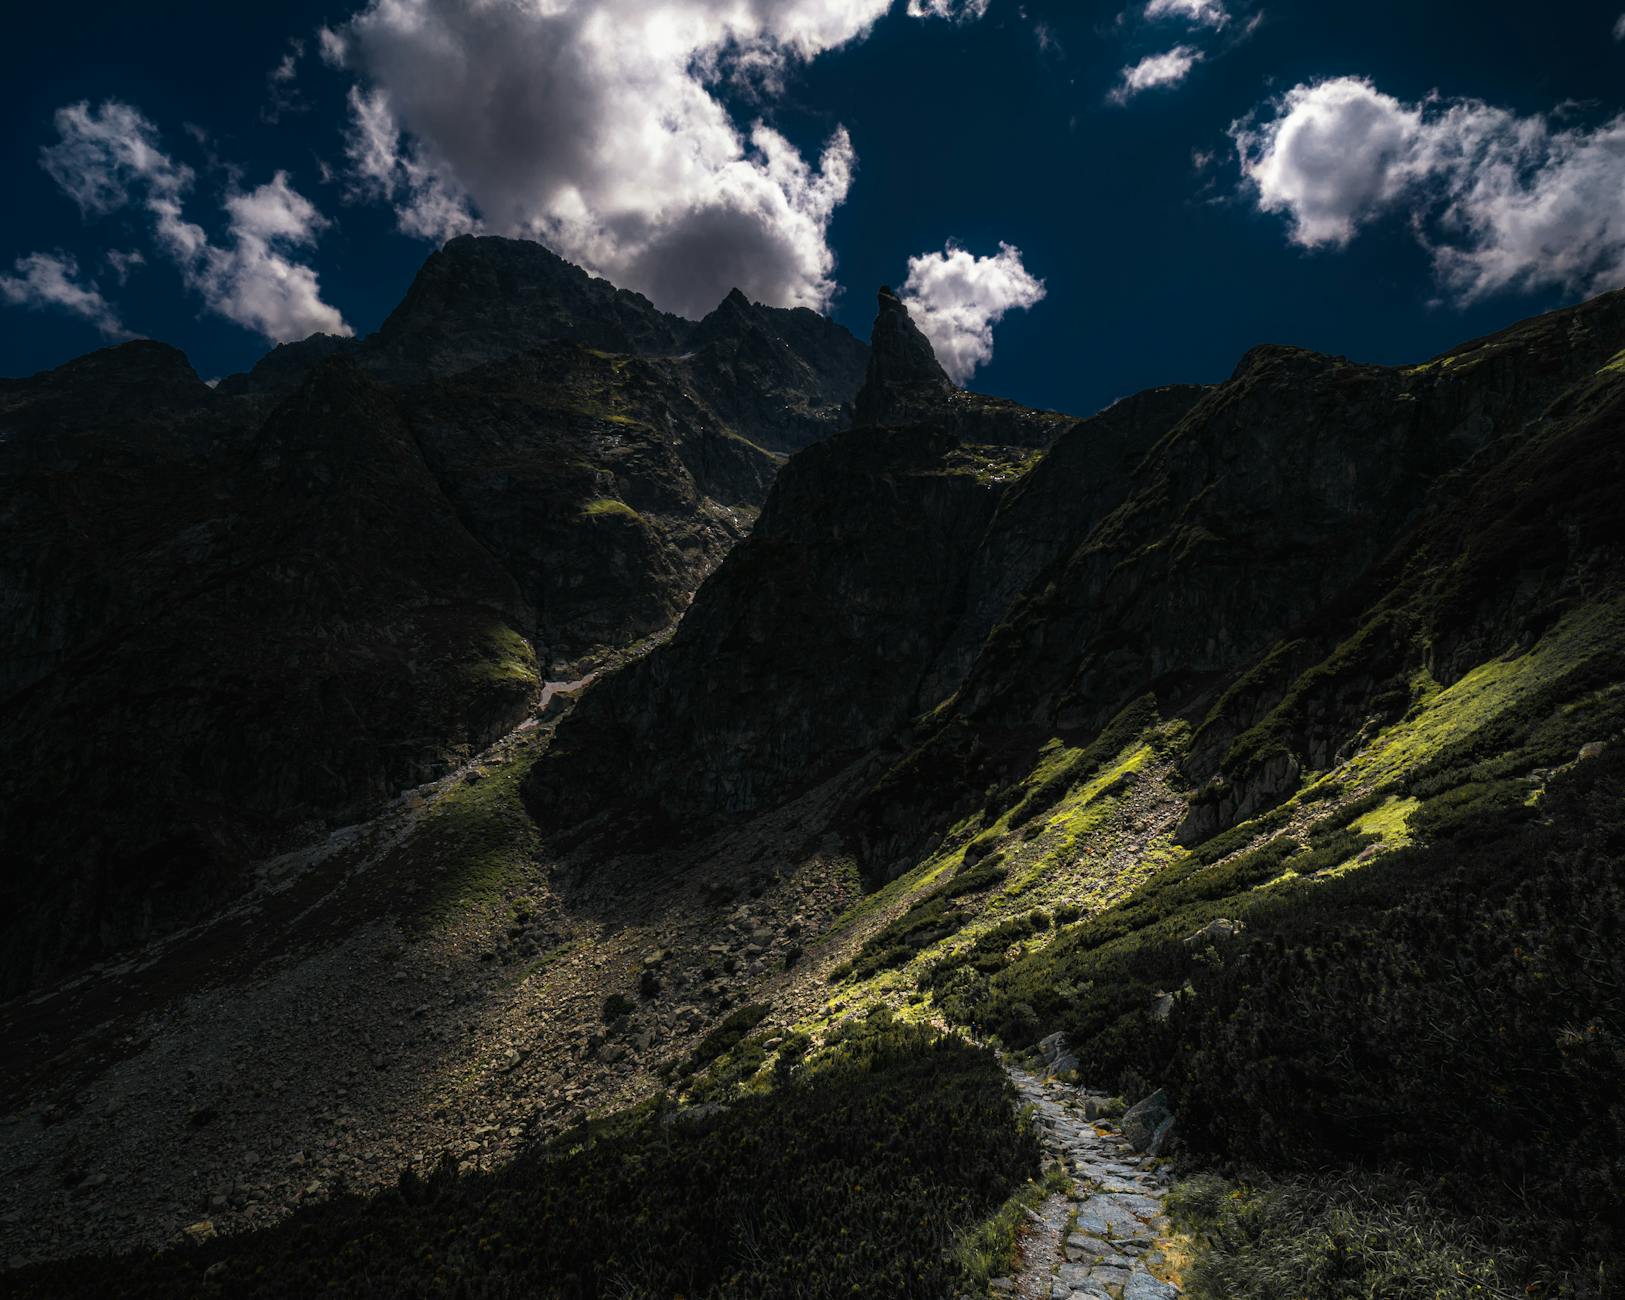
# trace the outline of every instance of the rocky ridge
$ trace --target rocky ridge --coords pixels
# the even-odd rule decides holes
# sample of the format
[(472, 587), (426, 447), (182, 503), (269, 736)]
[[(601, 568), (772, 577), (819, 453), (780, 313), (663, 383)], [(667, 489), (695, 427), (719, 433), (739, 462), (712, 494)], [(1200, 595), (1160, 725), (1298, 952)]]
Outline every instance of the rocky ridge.
[[(952, 792), (977, 791), (1029, 763), (1033, 748), (1054, 735), (1092, 736), (1139, 696), (1199, 727), (1185, 774), (1211, 791), (1193, 800), (1187, 843), (1270, 806), (1398, 699), (1383, 692), (1441, 643), (1493, 654), (1550, 617), (1548, 591), (1572, 590), (1580, 572), (1618, 574), (1613, 520), (1587, 505), (1584, 530), (1564, 532), (1557, 478), (1584, 503), (1592, 490), (1567, 479), (1583, 463), (1591, 485), (1616, 482), (1617, 450), (1604, 445), (1623, 377), (1610, 363), (1625, 332), (1625, 295), (1614, 293), (1524, 324), (1415, 368), (1365, 366), (1288, 347), (1255, 348), (1217, 389), (1160, 389), (1069, 427), (1044, 454), (1003, 459), (966, 440), (908, 339), (906, 313), (884, 301), (864, 410), (886, 409), (887, 394), (921, 393), (919, 423), (861, 429), (823, 445), (778, 479), (757, 533), (722, 566), (669, 646), (596, 694), (527, 787), (537, 809), (572, 818), (604, 811), (617, 754), (642, 753), (653, 735), (678, 738), (640, 771), (643, 801), (675, 828), (772, 805), (800, 778), (872, 755), (878, 782), (854, 812), (867, 872), (879, 880), (901, 871), (968, 807)], [(1432, 522), (1471, 519), (1500, 532), (1509, 518), (1522, 521), (1517, 552), (1508, 538), (1504, 559), (1549, 570), (1517, 588), (1519, 612), (1474, 613), (1450, 627), (1464, 603), (1421, 588), (1490, 580), (1492, 569), (1470, 532)], [(1300, 701), (1320, 714), (1301, 746), (1236, 745), (1309, 674), (1344, 697)], [(1542, 511), (1457, 506), (1528, 478), (1537, 463)], [(1341, 644), (1359, 632), (1368, 660), (1333, 673)], [(1381, 615), (1413, 598), (1422, 620)]]
[(488, 236), (459, 236), (429, 256), (400, 304), (373, 335), (357, 340), (321, 335), (277, 347), (249, 371), (220, 381), (226, 395), (273, 398), (294, 389), (314, 367), (333, 357), (347, 357), (385, 384), (408, 385), (450, 377), (559, 340), (620, 356), (664, 359), (677, 382), (739, 434), (771, 451), (788, 452), (806, 446), (848, 422), (848, 408), (863, 377), (868, 350), (846, 330), (807, 308), (781, 309), (752, 303), (736, 289), (700, 323), (661, 312), (645, 298), (592, 276), (535, 242)]

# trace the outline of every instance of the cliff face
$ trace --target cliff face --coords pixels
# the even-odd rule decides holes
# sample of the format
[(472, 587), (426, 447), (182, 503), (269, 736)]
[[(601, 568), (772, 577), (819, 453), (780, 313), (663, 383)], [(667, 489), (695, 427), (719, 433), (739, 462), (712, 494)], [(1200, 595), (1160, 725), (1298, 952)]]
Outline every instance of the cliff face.
[[(1625, 340), (1625, 295), (1613, 294), (1469, 345), (1427, 365), (1392, 370), (1275, 346), (1252, 350), (1222, 386), (1144, 393), (1066, 431), (1046, 453), (1021, 455), (1018, 411), (1003, 455), (968, 442), (952, 401), (907, 343), (885, 295), (859, 418), (919, 416), (913, 425), (861, 427), (802, 458), (777, 483), (757, 535), (728, 558), (669, 645), (598, 689), (533, 775), (529, 796), (538, 812), (575, 819), (606, 808), (605, 790), (630, 788), (671, 827), (697, 826), (773, 803), (801, 784), (863, 758), (888, 775), (855, 802), (853, 823), (874, 874), (889, 874), (1011, 753), (1025, 754), (1054, 734), (1089, 737), (1141, 696), (1196, 725), (1185, 773), (1197, 787), (1182, 834), (1199, 837), (1279, 801), (1353, 736), (1403, 707), (1405, 673), (1427, 662), (1445, 677), (1535, 634), (1585, 573), (1593, 596), (1621, 579), (1607, 511), (1567, 506), (1618, 490), (1619, 457), (1605, 435), (1625, 372), (1608, 364)], [(1519, 523), (1494, 562), (1485, 547)]]
[(799, 446), (841, 423), (867, 349), (833, 324), (808, 312), (778, 312), (734, 299), (697, 327), (519, 240), (456, 240), (430, 258), (401, 308), (367, 341), (314, 338), (275, 350), (250, 373), (209, 389), (176, 350), (143, 341), (105, 350), (33, 379), (0, 382), (0, 714), (0, 841), (5, 842), (6, 985), (179, 924), (242, 889), (247, 863), (323, 826), (359, 819), (399, 790), (434, 777), (524, 718), (545, 675), (567, 675), (672, 624), (710, 570), (750, 528), (782, 459), (759, 440)]

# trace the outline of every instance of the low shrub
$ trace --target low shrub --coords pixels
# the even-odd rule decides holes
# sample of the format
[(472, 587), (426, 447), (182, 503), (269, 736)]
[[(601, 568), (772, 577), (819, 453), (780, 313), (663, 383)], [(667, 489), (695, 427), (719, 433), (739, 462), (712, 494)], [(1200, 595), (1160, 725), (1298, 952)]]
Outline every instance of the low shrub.
[[(166, 1297), (217, 1294), (268, 1300), (330, 1296), (369, 1300), (457, 1297), (469, 1300), (580, 1300), (615, 1296), (753, 1297), (881, 1295), (937, 1299), (958, 1289), (964, 1275), (952, 1247), (1039, 1171), (1036, 1139), (1017, 1119), (1012, 1092), (991, 1054), (928, 1031), (881, 1023), (858, 1025), (828, 1052), (766, 1094), (738, 1098), (721, 1111), (690, 1121), (658, 1105), (530, 1149), (499, 1173), (403, 1178), (401, 1189), (368, 1198), (345, 1196), (300, 1211), (276, 1227), (189, 1247), (35, 1266), (7, 1275), (7, 1294), (20, 1297)], [(223, 1264), (224, 1277), (204, 1283), (205, 1272)]]

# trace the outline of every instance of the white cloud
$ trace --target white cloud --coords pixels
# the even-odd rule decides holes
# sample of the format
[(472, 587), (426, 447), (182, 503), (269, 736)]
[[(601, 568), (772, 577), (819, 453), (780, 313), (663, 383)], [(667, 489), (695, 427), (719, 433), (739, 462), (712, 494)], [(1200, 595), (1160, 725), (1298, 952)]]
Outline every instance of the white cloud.
[(1296, 86), (1255, 116), (1231, 125), (1242, 173), (1260, 209), (1288, 216), (1293, 241), (1305, 247), (1344, 247), (1365, 223), (1393, 210), (1405, 211), (1447, 290), (1464, 303), (1504, 289), (1595, 292), (1625, 284), (1625, 114), (1598, 126), (1561, 129), (1545, 115), (1523, 116), (1476, 100), (1404, 102), (1383, 93), (1367, 80), (1347, 77)]
[(1112, 103), (1124, 104), (1135, 96), (1149, 89), (1173, 86), (1181, 82), (1204, 56), (1201, 51), (1185, 44), (1161, 53), (1147, 56), (1135, 64), (1123, 68), (1120, 74), (1120, 84), (1107, 96)]
[(278, 171), (270, 182), (250, 192), (230, 194), (225, 201), (231, 242), (225, 246), (206, 245), (185, 269), (189, 280), (213, 310), (275, 342), (296, 341), (316, 332), (348, 336), (353, 333), (338, 311), (321, 300), (317, 276), (311, 267), (289, 260), (285, 250), (313, 245), (319, 232), (329, 224), (306, 199), (291, 188), (286, 172)]
[(395, 202), (398, 225), (403, 232), (439, 243), (461, 234), (474, 233), (483, 227), (470, 211), (466, 196), (443, 183), (440, 173), (423, 161), (419, 148), (403, 143), (386, 94), (380, 90), (365, 92), (353, 85), (349, 93), (351, 123), (345, 150), (351, 165), (352, 191)]
[(116, 101), (107, 101), (94, 112), (85, 101), (59, 109), (54, 118), (59, 138), (57, 144), (41, 149), (41, 164), (56, 183), (78, 204), (84, 216), (101, 216), (130, 203), (130, 188), (133, 184), (157, 194), (176, 195), (188, 188), (194, 178), (189, 168), (174, 163), (158, 148), (154, 128), (135, 108)]
[(973, 21), (985, 16), (990, 0), (909, 0), (907, 11), (910, 17), (917, 18), (935, 17), (955, 21)]
[(104, 259), (113, 271), (121, 287), (126, 283), (131, 272), (136, 268), (145, 265), (145, 256), (138, 250), (133, 249), (126, 251), (112, 249), (105, 252)]
[(1194, 25), (1207, 26), (1216, 30), (1224, 27), (1230, 20), (1230, 15), (1222, 0), (1149, 0), (1144, 11), (1146, 19), (1180, 19)]
[(111, 339), (129, 337), (115, 310), (94, 285), (79, 282), (79, 265), (71, 255), (36, 253), (16, 259), (14, 266), (15, 275), (0, 274), (0, 298), (13, 305), (59, 309), (86, 320)]
[(1296, 86), (1277, 102), (1275, 117), (1257, 126), (1245, 122), (1231, 126), (1245, 175), (1257, 192), (1259, 206), (1267, 211), (1291, 214), (1294, 241), (1306, 246), (1347, 244), (1360, 221), (1398, 197), (1417, 180), (1422, 126), (1421, 108), (1407, 107), (1360, 78), (1340, 78), (1316, 84)]
[(993, 355), (992, 327), (1010, 310), (1030, 308), (1045, 297), (1045, 284), (1025, 270), (1019, 249), (1001, 242), (998, 255), (980, 258), (950, 243), (943, 251), (911, 257), (901, 297), (915, 323), (930, 341), (938, 361), (953, 381), (962, 384)]
[(150, 216), (155, 241), (177, 266), (187, 286), (201, 295), (207, 308), (278, 343), (296, 340), (318, 331), (348, 335), (352, 332), (338, 311), (322, 301), (315, 271), (289, 258), (288, 251), (311, 245), (328, 222), (292, 187), (285, 172), (278, 172), (269, 183), (246, 193), (234, 187), (225, 200), (228, 241), (216, 245), (201, 227), (185, 218), (183, 201), (195, 178), (191, 170), (162, 152), (153, 125), (133, 107), (110, 100), (94, 111), (85, 103), (65, 107), (56, 114), (59, 142), (42, 150), (42, 165), (87, 216), (103, 215), (137, 202)]
[(318, 54), (324, 64), (333, 68), (341, 68), (345, 66), (347, 54), (347, 44), (342, 35), (330, 28), (323, 26), (317, 30)]
[[(348, 153), (359, 185), (390, 196), (403, 229), (435, 239), (470, 228), (539, 239), (564, 256), (675, 311), (694, 316), (711, 310), (732, 286), (767, 304), (826, 307), (835, 289), (827, 226), (851, 184), (857, 157), (845, 129), (835, 128), (815, 159), (808, 159), (768, 124), (737, 124), (713, 91), (721, 84), (749, 84), (760, 94), (774, 93), (788, 68), (863, 36), (891, 6), (891, 0), (534, 0), (523, 4), (468, 0), (374, 0), (323, 45), (358, 75)], [(984, 4), (933, 2), (914, 6), (921, 16), (976, 17)]]
[(1616, 42), (1621, 41), (1625, 41), (1625, 13), (1622, 13), (1616, 22), (1613, 28), (1613, 37)]

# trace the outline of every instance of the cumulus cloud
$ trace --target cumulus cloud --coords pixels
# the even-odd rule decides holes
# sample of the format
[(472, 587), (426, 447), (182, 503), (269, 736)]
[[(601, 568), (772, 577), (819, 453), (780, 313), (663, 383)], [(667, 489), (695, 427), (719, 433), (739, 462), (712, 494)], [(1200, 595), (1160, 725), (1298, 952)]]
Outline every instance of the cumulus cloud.
[(1146, 56), (1137, 63), (1121, 69), (1119, 85), (1107, 96), (1112, 103), (1124, 104), (1137, 95), (1153, 88), (1174, 86), (1181, 82), (1204, 56), (1201, 51), (1186, 45), (1181, 45), (1164, 52)]
[[(278, 171), (270, 182), (251, 191), (229, 194), (225, 201), (230, 242), (224, 245), (204, 244), (189, 262), (182, 262), (190, 283), (201, 293), (209, 308), (275, 342), (296, 341), (316, 332), (348, 336), (353, 333), (338, 311), (321, 300), (317, 276), (309, 266), (290, 260), (287, 250), (313, 245), (328, 223), (305, 198), (290, 187), (286, 173)], [(185, 243), (177, 251), (177, 261), (189, 250)]]
[[(716, 92), (724, 86), (750, 85), (758, 95), (775, 91), (787, 69), (866, 34), (892, 0), (559, 0), (499, 5), (483, 0), (371, 0), (342, 28), (320, 37), (324, 59), (341, 61), (357, 75), (348, 150), (356, 185), (393, 202), (402, 229), (435, 240), (470, 229), (534, 238), (612, 281), (643, 292), (664, 308), (696, 316), (711, 310), (732, 286), (763, 303), (825, 308), (835, 289), (827, 229), (854, 176), (856, 153), (845, 129), (834, 130), (813, 159), (805, 157), (771, 125), (736, 122)], [(916, 0), (910, 11), (922, 18), (974, 19), (986, 8), (982, 0)]]
[(1227, 25), (1231, 16), (1222, 0), (1149, 0), (1144, 11), (1146, 19), (1181, 19), (1192, 24), (1219, 29)]
[[(317, 331), (346, 335), (353, 333), (338, 311), (321, 300), (316, 272), (288, 256), (294, 250), (310, 246), (327, 223), (310, 202), (291, 187), (286, 172), (277, 172), (270, 182), (248, 192), (233, 187), (224, 200), (228, 239), (218, 244), (185, 216), (184, 201), (196, 177), (162, 150), (153, 124), (130, 105), (109, 101), (93, 111), (86, 103), (67, 106), (56, 113), (58, 142), (41, 150), (42, 166), (87, 216), (99, 216), (136, 204), (148, 214), (156, 244), (175, 263), (188, 287), (200, 294), (207, 308), (276, 342), (294, 341)], [(122, 275), (131, 263), (129, 254), (107, 255)]]
[(1025, 270), (1019, 249), (1001, 241), (998, 255), (980, 258), (950, 243), (942, 252), (928, 253), (909, 258), (907, 276), (900, 296), (917, 326), (931, 342), (939, 363), (954, 382), (962, 384), (993, 355), (992, 329), (1009, 310), (1030, 308), (1045, 297), (1045, 284)]
[(1231, 126), (1244, 181), (1261, 210), (1286, 215), (1294, 242), (1308, 248), (1345, 246), (1364, 224), (1386, 213), (1403, 210), (1431, 256), (1445, 289), (1464, 303), (1506, 289), (1595, 292), (1625, 284), (1625, 114), (1599, 125), (1562, 128), (1546, 115), (1522, 116), (1477, 100), (1430, 99), (1408, 104), (1380, 91), (1367, 79), (1344, 77), (1295, 87), (1251, 117)]
[(0, 274), (0, 297), (10, 304), (63, 311), (88, 321), (109, 338), (130, 337), (115, 310), (94, 285), (81, 283), (78, 262), (68, 254), (35, 253), (16, 259), (13, 275)]
[(907, 11), (910, 17), (919, 18), (933, 17), (957, 21), (973, 21), (984, 16), (988, 8), (989, 0), (909, 0)]

